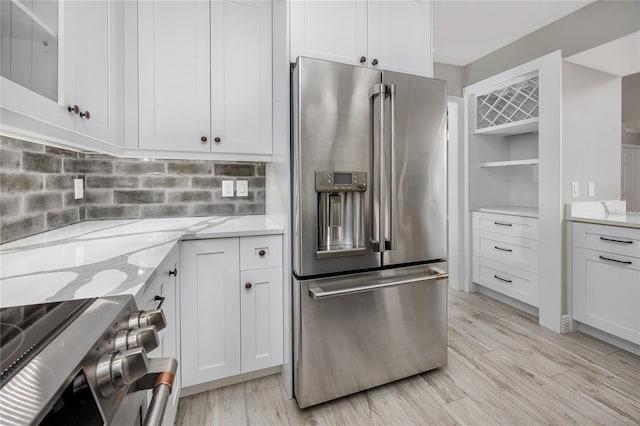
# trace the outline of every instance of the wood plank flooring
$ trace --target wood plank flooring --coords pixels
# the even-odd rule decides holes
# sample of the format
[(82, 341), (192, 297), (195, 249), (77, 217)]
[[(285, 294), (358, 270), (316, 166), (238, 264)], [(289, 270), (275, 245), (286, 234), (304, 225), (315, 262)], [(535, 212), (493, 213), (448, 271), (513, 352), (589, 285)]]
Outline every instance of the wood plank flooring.
[(294, 400), (287, 400), (279, 374), (187, 397), (180, 400), (177, 425), (506, 425), (640, 425), (640, 358), (627, 352), (578, 332), (560, 335), (539, 326), (537, 320), (511, 307), (479, 294), (468, 294), (451, 290), (449, 294), (449, 355), (446, 367), (303, 410), (299, 410)]

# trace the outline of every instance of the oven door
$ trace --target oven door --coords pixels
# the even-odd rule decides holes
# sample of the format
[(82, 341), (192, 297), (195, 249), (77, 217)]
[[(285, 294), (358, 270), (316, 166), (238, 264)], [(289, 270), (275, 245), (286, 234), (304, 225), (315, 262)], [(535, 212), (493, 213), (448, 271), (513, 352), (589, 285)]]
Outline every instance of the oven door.
[(445, 365), (447, 354), (447, 284), (446, 263), (440, 263), (304, 281), (294, 280), (294, 363), (294, 392), (299, 406), (303, 408)]

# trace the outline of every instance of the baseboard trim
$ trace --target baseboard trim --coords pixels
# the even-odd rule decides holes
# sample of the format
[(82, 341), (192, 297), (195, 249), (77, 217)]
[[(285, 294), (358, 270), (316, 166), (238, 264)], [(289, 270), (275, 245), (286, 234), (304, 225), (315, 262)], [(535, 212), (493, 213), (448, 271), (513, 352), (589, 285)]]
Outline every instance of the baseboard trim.
[(180, 398), (184, 397), (231, 385), (280, 373), (282, 366), (277, 366), (265, 369), (233, 376), (205, 383), (187, 387), (181, 389)]
[(561, 318), (561, 332), (562, 334), (567, 333), (574, 331), (574, 327), (572, 321), (571, 316), (567, 314), (563, 314)]
[(577, 322), (577, 330), (598, 339), (617, 347), (632, 353), (636, 355), (640, 356), (640, 345), (628, 341), (615, 336), (603, 331), (579, 322)]

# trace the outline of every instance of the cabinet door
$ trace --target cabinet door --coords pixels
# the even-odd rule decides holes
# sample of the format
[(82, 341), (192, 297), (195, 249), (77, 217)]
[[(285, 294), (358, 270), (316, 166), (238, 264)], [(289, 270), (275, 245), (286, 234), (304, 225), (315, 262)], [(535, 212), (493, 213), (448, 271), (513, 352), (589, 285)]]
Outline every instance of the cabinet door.
[(208, 1), (155, 0), (138, 2), (139, 104), (139, 147), (144, 149), (210, 152), (210, 49), (209, 22), (210, 6)]
[[(432, 42), (431, 19), (431, 0), (400, 0), (396, 1), (374, 0), (368, 0), (368, 50), (369, 54), (368, 63), (375, 68), (429, 77), (432, 77)], [(377, 65), (373, 64), (377, 59)]]
[(118, 93), (116, 85), (118, 75), (116, 45), (117, 32), (122, 30), (122, 22), (117, 19), (117, 7), (121, 7), (118, 1), (96, 0), (94, 1), (63, 1), (64, 9), (64, 86), (63, 104), (68, 105), (78, 105), (80, 112), (76, 117), (76, 131), (106, 142), (114, 143), (116, 139), (116, 117), (118, 105), (116, 98)]
[(573, 309), (574, 319), (640, 345), (640, 277), (640, 259), (573, 247)]
[(241, 322), (242, 350), (242, 372), (244, 373), (282, 364), (283, 356), (283, 275), (282, 268), (272, 268), (259, 270), (245, 271), (241, 272), (241, 308), (242, 318)]
[(180, 290), (182, 386), (188, 387), (241, 373), (240, 332), (239, 244), (237, 237), (213, 240), (189, 241), (182, 243), (180, 252), (181, 268)]
[(365, 58), (365, 65), (367, 60), (367, 1), (356, 0), (352, 1), (298, 0), (290, 2), (291, 42), (291, 62), (295, 62), (298, 56), (304, 56), (355, 65), (364, 65), (360, 61), (361, 57)]
[(211, 62), (212, 147), (212, 152), (229, 153), (272, 154), (272, 90), (271, 1), (249, 1), (225, 0), (211, 2)]
[[(161, 340), (162, 356), (174, 358), (178, 361), (178, 368), (174, 381), (174, 387), (168, 402), (163, 421), (164, 425), (173, 425), (176, 416), (181, 386), (181, 377), (180, 370), (181, 362), (179, 341), (180, 343), (180, 319), (178, 307), (179, 305), (178, 281), (177, 274), (178, 260), (176, 256), (163, 263), (164, 267), (159, 268), (159, 273), (165, 277), (162, 289), (162, 296), (165, 298), (162, 307), (164, 313), (167, 321), (167, 326), (163, 334), (161, 331)], [(169, 275), (169, 271), (176, 271), (176, 274)]]
[(63, 104), (62, 85), (58, 83), (63, 80), (65, 70), (61, 63), (61, 46), (67, 39), (58, 28), (64, 3), (58, 1), (36, 2), (22, 2), (0, 1), (0, 14), (2, 21), (2, 30), (0, 34), (0, 105), (8, 110), (46, 121), (57, 127), (72, 129), (75, 125), (74, 116), (66, 110), (67, 106)]

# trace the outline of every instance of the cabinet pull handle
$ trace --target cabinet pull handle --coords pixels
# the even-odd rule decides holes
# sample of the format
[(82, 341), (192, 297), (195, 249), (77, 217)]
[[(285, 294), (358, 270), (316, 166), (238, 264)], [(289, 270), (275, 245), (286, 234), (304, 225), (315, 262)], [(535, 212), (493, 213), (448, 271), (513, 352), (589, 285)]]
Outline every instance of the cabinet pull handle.
[(508, 249), (497, 246), (494, 246), (494, 248), (498, 250), (507, 252), (511, 252), (513, 251), (512, 249)]
[(202, 136), (200, 139), (202, 143), (206, 143), (208, 140), (209, 139), (205, 136)]
[(501, 281), (508, 283), (512, 283), (512, 280), (507, 279), (497, 276), (499, 275), (494, 275), (494, 279), (495, 278)]
[(245, 289), (251, 289), (252, 287), (252, 283), (248, 282), (246, 283), (245, 284)]
[(633, 241), (623, 240), (619, 240), (610, 238), (602, 237), (601, 235), (600, 240), (608, 242), (611, 242), (625, 244), (633, 244)]
[(359, 62), (363, 64), (366, 62), (366, 58), (365, 56), (361, 56)]
[(599, 258), (602, 260), (610, 261), (622, 264), (632, 265), (632, 261), (624, 261), (610, 258), (600, 255), (599, 254)]
[(165, 300), (165, 297), (159, 295), (155, 295), (154, 299), (155, 301), (159, 301), (159, 304), (154, 308), (156, 309), (160, 309), (162, 306)]
[(80, 109), (78, 105), (74, 105), (72, 106), (68, 106), (68, 111), (72, 113), (77, 114), (80, 112)]
[(178, 273), (177, 267), (174, 267), (174, 269), (169, 271), (169, 276), (173, 276), (177, 277), (177, 273)]
[(219, 137), (215, 137), (214, 140), (214, 142), (219, 143), (221, 142), (221, 138)]
[(502, 226), (506, 226), (510, 227), (513, 225), (510, 223), (506, 223), (494, 221), (494, 224), (497, 225)]
[(378, 60), (375, 58), (374, 58), (371, 63), (375, 66), (378, 65)]
[(260, 257), (261, 257), (265, 256), (266, 252), (265, 250), (261, 249), (258, 253)]
[(90, 112), (88, 111), (84, 111), (86, 112), (80, 112), (79, 116), (88, 120), (90, 119)]

